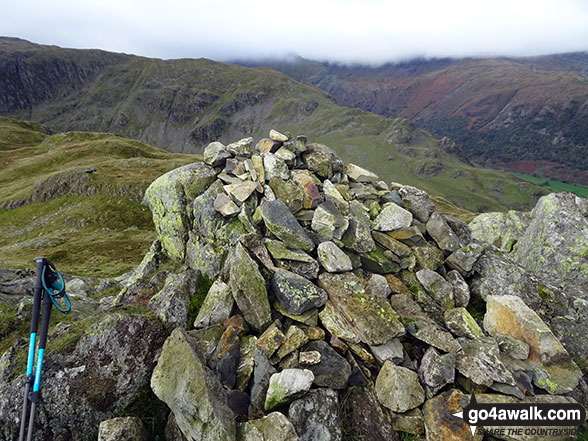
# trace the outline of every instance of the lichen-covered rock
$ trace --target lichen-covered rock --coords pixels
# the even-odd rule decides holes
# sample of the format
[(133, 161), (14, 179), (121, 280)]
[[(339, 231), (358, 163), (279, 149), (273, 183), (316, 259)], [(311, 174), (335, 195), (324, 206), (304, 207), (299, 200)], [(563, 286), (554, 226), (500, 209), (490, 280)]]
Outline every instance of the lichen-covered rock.
[(460, 402), (464, 394), (457, 390), (450, 390), (426, 401), (423, 407), (423, 414), (426, 432), (426, 437), (427, 441), (473, 441), (478, 440), (472, 434), (469, 426), (463, 419), (455, 417), (453, 414), (463, 410)]
[(327, 301), (324, 308), (318, 313), (322, 324), (330, 333), (340, 339), (357, 343), (359, 343), (360, 339), (356, 333), (351, 328), (346, 320), (336, 309), (331, 301)]
[(301, 188), (303, 199), (302, 204), (302, 208), (307, 209), (313, 209), (323, 202), (323, 199), (317, 186), (307, 170), (299, 170), (292, 173), (293, 181)]
[(510, 253), (523, 236), (531, 221), (529, 214), (512, 210), (505, 213), (501, 212), (483, 213), (475, 217), (469, 224), (472, 234), (472, 238), (482, 242), (491, 244)]
[(463, 375), (479, 385), (491, 386), (494, 382), (515, 385), (513, 375), (500, 359), (498, 346), (493, 338), (483, 337), (478, 339), (468, 341), (463, 343), (463, 349), (456, 355), (457, 366), (457, 370)]
[(461, 273), (456, 270), (452, 270), (447, 273), (445, 279), (451, 284), (453, 288), (453, 292), (454, 302), (456, 307), (467, 307), (469, 303), (470, 299), (470, 291), (469, 286), (461, 274)]
[(319, 389), (311, 391), (303, 397), (291, 403), (288, 413), (288, 419), (291, 421), (299, 436), (300, 441), (341, 441), (342, 437), (341, 423), (339, 416), (339, 403), (337, 393), (331, 389)]
[(455, 335), (459, 337), (464, 337), (472, 339), (483, 337), (483, 332), (469, 312), (464, 307), (457, 307), (459, 308), (447, 309), (444, 314), (445, 323), (448, 329)]
[(322, 144), (314, 143), (307, 144), (307, 150), (303, 155), (303, 162), (307, 165), (308, 169), (325, 179), (329, 179), (336, 173), (343, 172), (344, 167), (343, 163), (334, 150)]
[(404, 229), (410, 227), (413, 218), (412, 214), (408, 211), (393, 203), (390, 203), (384, 207), (374, 221), (373, 228), (378, 231), (391, 231)]
[(224, 161), (232, 156), (227, 150), (223, 144), (219, 142), (213, 142), (208, 144), (203, 153), (204, 162), (214, 167), (216, 167), (224, 163)]
[(334, 243), (330, 241), (326, 241), (319, 244), (317, 248), (317, 254), (320, 264), (329, 272), (342, 272), (351, 271), (353, 268), (350, 258)]
[(240, 337), (239, 349), (240, 347), (239, 363), (237, 369), (237, 375), (236, 386), (240, 391), (245, 391), (249, 383), (254, 367), (255, 356), (257, 337), (250, 335), (245, 335)]
[(138, 418), (134, 417), (120, 417), (102, 421), (99, 426), (98, 437), (98, 441), (147, 441), (149, 438), (142, 421)]
[(350, 388), (343, 410), (346, 416), (347, 422), (358, 441), (399, 441), (399, 434), (393, 430), (387, 416), (384, 412), (373, 391), (365, 387)]
[(303, 208), (304, 202), (304, 194), (300, 186), (291, 180), (284, 180), (278, 176), (274, 176), (269, 180), (269, 185), (276, 197), (281, 200), (287, 205), (291, 212), (295, 214)]
[(456, 359), (454, 353), (448, 353), (441, 356), (433, 347), (429, 347), (425, 353), (421, 361), (418, 372), (420, 378), (422, 382), (427, 388), (426, 392), (428, 397), (432, 397), (442, 388), (446, 385), (454, 382), (455, 376), (455, 371)]
[(201, 162), (197, 162), (173, 170), (156, 179), (146, 190), (143, 203), (149, 206), (153, 215), (153, 220), (158, 236), (163, 248), (170, 257), (179, 260), (184, 260), (188, 232), (191, 228), (190, 210), (187, 208), (189, 203), (210, 184), (216, 179), (216, 173), (213, 168)]
[(374, 250), (376, 246), (372, 238), (370, 227), (365, 224), (360, 222), (354, 218), (350, 218), (349, 221), (349, 225), (341, 239), (346, 248), (361, 253), (368, 253)]
[(376, 380), (375, 388), (378, 399), (382, 405), (395, 412), (405, 412), (418, 406), (424, 402), (425, 398), (424, 390), (420, 384), (416, 373), (404, 367), (395, 365), (387, 360), (383, 365)]
[(349, 222), (346, 218), (342, 216), (333, 202), (327, 200), (320, 204), (315, 210), (311, 225), (312, 228), (323, 240), (340, 239), (349, 226)]
[(238, 242), (230, 256), (229, 272), (229, 285), (235, 300), (246, 320), (250, 325), (259, 331), (265, 328), (271, 321), (271, 310), (268, 299), (265, 281), (259, 270), (257, 265), (242, 245)]
[(232, 411), (227, 405), (226, 396), (220, 383), (213, 372), (208, 369), (203, 361), (203, 355), (197, 351), (195, 345), (191, 343), (190, 338), (181, 328), (176, 328), (164, 344), (161, 355), (151, 378), (151, 386), (155, 394), (170, 407), (181, 430), (188, 439), (204, 441), (230, 441), (236, 439), (236, 427)]
[(234, 305), (234, 301), (230, 287), (220, 279), (217, 279), (211, 286), (194, 322), (194, 328), (205, 328), (215, 324), (220, 323), (229, 318)]
[(374, 182), (378, 180), (378, 176), (374, 173), (370, 171), (349, 162), (345, 167), (344, 171), (351, 181), (358, 182)]
[(261, 204), (260, 209), (263, 220), (268, 230), (290, 247), (299, 248), (310, 253), (314, 248), (314, 244), (312, 240), (301, 226), (283, 201), (278, 199), (273, 201), (267, 201)]
[(404, 334), (405, 330), (399, 320), (398, 316), (387, 301), (380, 296), (366, 291), (366, 281), (351, 273), (334, 274), (330, 273), (322, 273), (319, 277), (319, 284), (328, 294), (333, 305), (342, 312), (344, 316), (354, 318), (350, 325), (354, 333), (364, 342), (371, 345), (384, 344), (393, 338)]
[(424, 223), (428, 221), (431, 215), (435, 210), (435, 206), (426, 192), (417, 188), (410, 186), (402, 186), (398, 191), (401, 201), (400, 205), (412, 213), (415, 218)]
[(528, 344), (509, 335), (501, 334), (497, 333), (494, 336), (497, 343), (499, 347), (500, 351), (516, 359), (522, 360), (526, 360), (529, 356), (530, 348)]
[(249, 421), (242, 425), (239, 431), (239, 440), (244, 441), (300, 441), (291, 422), (281, 412), (273, 412), (268, 415), (261, 418)]
[(491, 296), (487, 298), (487, 309), (484, 319), (484, 327), (489, 334), (493, 335), (497, 333), (509, 335), (528, 344), (530, 348), (529, 360), (548, 373), (548, 378), (542, 379), (536, 379), (536, 384), (552, 394), (559, 394), (569, 392), (575, 388), (582, 377), (582, 373), (563, 346), (553, 334), (549, 328), (534, 311), (530, 308), (518, 297), (505, 295), (506, 296)]
[(271, 376), (264, 406), (266, 410), (270, 410), (281, 404), (289, 402), (305, 394), (310, 388), (314, 380), (314, 374), (309, 369), (285, 369), (280, 372), (276, 373)]
[(435, 300), (439, 304), (443, 310), (454, 307), (453, 287), (439, 274), (427, 268), (424, 268), (416, 273), (417, 278), (425, 289)]
[(484, 250), (480, 244), (472, 242), (465, 247), (456, 250), (447, 258), (446, 262), (449, 267), (460, 272), (464, 276), (468, 275)]
[(242, 156), (249, 157), (253, 153), (253, 149), (252, 138), (248, 137), (249, 138), (244, 138), (238, 141), (231, 143), (226, 146), (226, 150), (230, 153), (236, 156)]
[(276, 154), (270, 153), (263, 153), (263, 165), (265, 176), (266, 181), (270, 181), (272, 177), (277, 177), (287, 181), (290, 177), (290, 172), (286, 163), (283, 159), (279, 158)]
[(326, 302), (328, 298), (326, 292), (305, 278), (291, 272), (280, 269), (276, 269), (271, 282), (272, 291), (286, 311), (291, 314), (301, 314), (309, 310), (323, 306)]

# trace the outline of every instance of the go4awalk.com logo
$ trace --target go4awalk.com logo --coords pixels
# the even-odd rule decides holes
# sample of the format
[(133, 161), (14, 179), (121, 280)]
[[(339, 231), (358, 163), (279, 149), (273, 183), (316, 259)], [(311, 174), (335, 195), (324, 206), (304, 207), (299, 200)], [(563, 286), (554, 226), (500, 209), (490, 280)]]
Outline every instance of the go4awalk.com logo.
[(584, 422), (586, 418), (586, 411), (583, 406), (577, 403), (478, 403), (473, 394), (470, 403), (460, 412), (452, 414), (456, 417), (462, 418), (470, 427), (473, 436), (475, 434), (477, 427), (484, 426), (487, 433), (498, 435), (520, 436), (525, 435), (550, 437), (561, 436), (573, 436), (578, 433), (578, 429)]

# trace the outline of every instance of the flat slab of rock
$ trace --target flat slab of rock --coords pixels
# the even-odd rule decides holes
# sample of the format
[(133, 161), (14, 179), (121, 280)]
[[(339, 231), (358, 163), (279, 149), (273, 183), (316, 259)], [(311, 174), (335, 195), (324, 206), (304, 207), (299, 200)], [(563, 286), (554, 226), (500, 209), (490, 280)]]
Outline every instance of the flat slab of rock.
[(307, 369), (284, 369), (283, 371), (276, 373), (271, 376), (264, 407), (266, 410), (270, 410), (277, 406), (291, 401), (305, 394), (310, 388), (314, 380), (314, 376), (313, 372)]
[(380, 178), (376, 174), (370, 171), (351, 163), (350, 163), (345, 166), (345, 172), (351, 181), (358, 182), (375, 182)]
[(327, 302), (328, 297), (326, 292), (305, 278), (292, 272), (277, 268), (274, 273), (271, 283), (272, 292), (276, 295), (281, 304), (288, 313), (297, 315), (309, 310), (323, 306)]
[(341, 441), (342, 437), (341, 428), (341, 424), (339, 416), (339, 404), (337, 392), (331, 389), (320, 389), (311, 391), (302, 398), (291, 403), (288, 413), (288, 418), (292, 423), (299, 435), (300, 441)]
[(409, 228), (412, 222), (413, 217), (410, 212), (393, 203), (391, 203), (384, 207), (373, 223), (373, 228), (378, 231), (394, 231)]
[(317, 351), (320, 355), (320, 362), (316, 364), (308, 366), (308, 369), (312, 371), (314, 375), (314, 382), (317, 386), (326, 387), (333, 389), (344, 389), (347, 385), (350, 376), (352, 371), (350, 364), (330, 346), (325, 342), (321, 340), (319, 341), (313, 341), (304, 346), (303, 351)]
[(450, 252), (454, 252), (462, 246), (459, 239), (441, 215), (437, 212), (433, 212), (426, 224), (426, 229), (429, 234), (435, 241), (441, 250)]
[(380, 403), (389, 409), (394, 412), (405, 412), (419, 406), (425, 401), (425, 393), (419, 382), (418, 374), (404, 367), (394, 365), (392, 362), (386, 361), (383, 365), (377, 377), (375, 386), (376, 394)]
[(393, 338), (404, 335), (405, 330), (397, 314), (386, 300), (379, 295), (366, 291), (367, 282), (352, 273), (333, 274), (329, 273), (322, 273), (319, 277), (319, 284), (328, 294), (331, 301), (335, 307), (348, 322), (352, 329), (363, 342), (370, 345), (378, 345), (386, 343)]
[(290, 247), (299, 248), (310, 253), (314, 248), (314, 244), (311, 238), (310, 238), (283, 201), (277, 199), (273, 201), (264, 202), (260, 207), (261, 215), (268, 230)]
[(234, 441), (236, 437), (236, 427), (232, 410), (228, 406), (224, 390), (215, 374), (207, 368), (203, 361), (203, 355), (196, 352), (195, 345), (190, 343), (190, 338), (182, 328), (176, 328), (164, 343), (160, 357), (151, 377), (151, 388), (158, 398), (166, 403), (174, 414), (177, 424), (188, 439), (212, 441)]
[(241, 441), (300, 441), (293, 426), (285, 415), (279, 412), (273, 412), (268, 415), (261, 418), (249, 421), (243, 424), (239, 432)]
[(548, 373), (549, 378), (538, 380), (537, 385), (552, 394), (558, 394), (570, 392), (576, 387), (582, 375), (581, 371), (573, 361), (563, 346), (537, 314), (523, 302), (521, 298), (515, 296), (506, 295), (502, 296), (488, 296), (487, 301), (487, 309), (484, 319), (484, 327), (489, 334), (493, 335), (497, 333), (509, 335), (528, 344), (530, 349), (529, 360), (539, 366)]
[(416, 338), (432, 346), (445, 352), (456, 352), (461, 350), (461, 346), (449, 332), (445, 330), (434, 321), (426, 314), (425, 314), (420, 306), (406, 294), (398, 294), (390, 296), (390, 303), (394, 309), (400, 316), (408, 332)]
[(457, 354), (456, 359), (456, 366), (458, 371), (467, 378), (479, 385), (491, 386), (494, 382), (507, 384), (513, 386), (515, 385), (515, 381), (509, 369), (504, 365), (499, 356), (499, 349), (494, 339), (487, 337), (465, 342), (462, 351)]
[(336, 244), (330, 241), (319, 243), (317, 250), (318, 259), (321, 265), (329, 272), (345, 272), (350, 271), (354, 268), (348, 255), (343, 252)]

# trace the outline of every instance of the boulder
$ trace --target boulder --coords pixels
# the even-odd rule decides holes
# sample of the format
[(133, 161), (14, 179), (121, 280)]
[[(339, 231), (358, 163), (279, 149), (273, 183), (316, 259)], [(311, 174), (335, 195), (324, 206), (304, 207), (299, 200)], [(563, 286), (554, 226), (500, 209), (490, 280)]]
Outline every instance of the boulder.
[(500, 359), (499, 349), (494, 339), (487, 337), (483, 337), (478, 339), (466, 341), (463, 344), (462, 351), (458, 352), (456, 358), (456, 366), (458, 371), (467, 378), (471, 380), (477, 385), (492, 386), (493, 382), (515, 385), (515, 382), (511, 372)]
[(300, 441), (291, 422), (287, 419), (285, 415), (279, 412), (273, 412), (268, 415), (258, 419), (248, 421), (241, 426), (239, 433), (239, 440), (244, 441)]
[(314, 244), (312, 240), (301, 226), (283, 201), (277, 200), (264, 202), (260, 207), (262, 217), (267, 229), (279, 239), (292, 248), (299, 248), (310, 253), (314, 248)]
[(314, 375), (314, 384), (321, 387), (327, 387), (333, 389), (344, 389), (347, 385), (351, 372), (351, 367), (348, 362), (324, 341), (313, 341), (304, 346), (303, 351), (317, 351), (320, 355), (320, 362), (309, 366), (308, 369), (312, 371)]
[(176, 328), (165, 342), (157, 365), (151, 378), (151, 387), (158, 398), (166, 403), (174, 414), (177, 424), (187, 439), (202, 441), (229, 441), (236, 440), (236, 427), (232, 411), (228, 406), (226, 396), (220, 382), (214, 373), (207, 368), (203, 360), (203, 355), (198, 351), (188, 335), (180, 328)]
[(98, 441), (148, 441), (148, 434), (141, 420), (135, 417), (120, 417), (102, 421), (99, 426), (98, 437)]
[(412, 213), (415, 218), (424, 223), (428, 221), (431, 215), (435, 210), (435, 206), (426, 192), (417, 188), (410, 186), (403, 186), (397, 191), (401, 199), (400, 205)]
[(439, 304), (443, 310), (454, 307), (454, 298), (452, 285), (445, 280), (441, 275), (427, 268), (424, 268), (416, 273), (417, 278), (425, 289), (435, 300)]
[(263, 153), (263, 165), (265, 176), (266, 181), (270, 181), (272, 177), (277, 177), (287, 181), (290, 177), (290, 172), (287, 165), (285, 161), (272, 153)]
[(441, 250), (449, 252), (454, 252), (462, 246), (458, 237), (449, 226), (443, 217), (438, 212), (433, 212), (426, 224), (426, 230), (435, 241)]
[(272, 291), (286, 311), (291, 314), (301, 314), (309, 310), (323, 306), (326, 302), (328, 298), (326, 292), (305, 278), (291, 272), (280, 269), (276, 269), (271, 282)]
[(315, 173), (323, 179), (330, 179), (336, 173), (343, 172), (344, 167), (343, 163), (334, 150), (322, 144), (314, 143), (307, 144), (307, 150), (303, 155), (303, 160), (309, 170)]
[(483, 213), (475, 217), (469, 224), (472, 234), (472, 238), (481, 242), (493, 245), (507, 252), (511, 252), (523, 236), (531, 221), (530, 214), (511, 210), (505, 213), (501, 212)]
[(172, 273), (166, 279), (165, 284), (162, 289), (149, 300), (148, 306), (157, 316), (162, 322), (168, 331), (170, 332), (178, 326), (186, 328), (190, 301), (190, 295), (194, 292), (200, 276), (198, 273), (189, 270), (177, 275)]
[(344, 169), (345, 173), (351, 181), (356, 182), (374, 182), (378, 180), (378, 176), (374, 173), (356, 165), (348, 162)]
[(376, 394), (380, 403), (389, 409), (394, 412), (405, 412), (422, 404), (425, 399), (425, 393), (419, 382), (417, 374), (409, 369), (399, 366), (397, 366), (387, 360), (383, 365), (377, 377), (375, 386)]
[(213, 142), (208, 144), (203, 153), (204, 162), (212, 167), (216, 167), (224, 164), (225, 160), (233, 156), (228, 152), (226, 148), (222, 143), (218, 142)]
[(353, 268), (351, 261), (348, 255), (343, 252), (336, 244), (330, 241), (326, 241), (319, 244), (317, 248), (317, 253), (318, 259), (323, 268), (324, 268), (329, 272), (342, 272), (351, 271)]
[(248, 137), (249, 138), (244, 138), (236, 142), (231, 143), (226, 146), (226, 150), (230, 153), (236, 156), (250, 157), (253, 153), (253, 149), (252, 138)]
[(384, 207), (373, 223), (373, 228), (378, 231), (391, 231), (405, 229), (410, 227), (413, 218), (412, 214), (408, 211), (393, 203), (390, 203)]
[(288, 413), (288, 418), (292, 423), (298, 434), (300, 441), (342, 441), (341, 422), (339, 416), (339, 403), (337, 393), (331, 389), (319, 389), (311, 391), (302, 398), (291, 403)]

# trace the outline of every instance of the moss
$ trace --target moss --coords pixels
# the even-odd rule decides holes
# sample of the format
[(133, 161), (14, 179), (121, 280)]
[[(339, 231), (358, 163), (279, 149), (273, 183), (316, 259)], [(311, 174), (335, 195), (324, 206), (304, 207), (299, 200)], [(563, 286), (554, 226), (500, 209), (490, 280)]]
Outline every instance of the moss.
[(537, 382), (540, 387), (546, 390), (551, 394), (555, 394), (558, 388), (558, 384), (554, 382), (548, 378), (544, 379), (539, 379)]
[(404, 432), (399, 432), (399, 436), (401, 441), (415, 441), (419, 439), (416, 435)]
[(411, 284), (409, 288), (409, 289), (412, 293), (417, 294), (420, 290), (419, 286), (415, 284)]
[(19, 320), (16, 307), (13, 307), (0, 302), (0, 341), (6, 337), (18, 328)]
[(264, 406), (266, 410), (270, 410), (282, 403), (285, 395), (287, 391), (286, 387), (283, 385), (278, 383), (274, 383), (271, 387), (271, 394), (268, 393)]
[(468, 305), (467, 310), (475, 320), (483, 320), (486, 312), (486, 302), (480, 297), (476, 296), (472, 296)]
[(199, 278), (194, 292), (190, 296), (189, 308), (187, 321), (187, 325), (189, 329), (191, 329), (203, 303), (213, 282), (210, 278), (203, 274)]
[(159, 400), (152, 391), (149, 384), (145, 384), (139, 391), (130, 401), (128, 405), (123, 409), (117, 412), (117, 417), (136, 417), (141, 419), (149, 433), (149, 439), (156, 440), (165, 440), (165, 428), (169, 414), (169, 410), (165, 403)]

